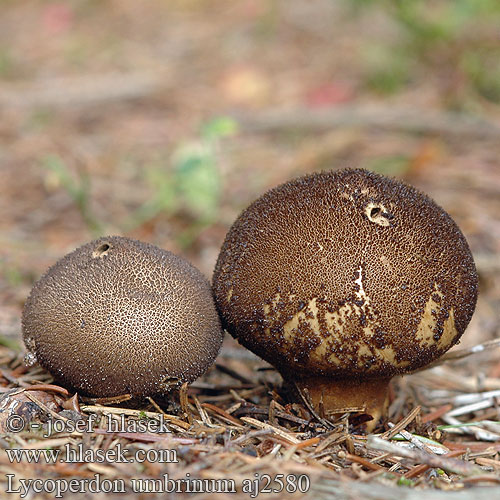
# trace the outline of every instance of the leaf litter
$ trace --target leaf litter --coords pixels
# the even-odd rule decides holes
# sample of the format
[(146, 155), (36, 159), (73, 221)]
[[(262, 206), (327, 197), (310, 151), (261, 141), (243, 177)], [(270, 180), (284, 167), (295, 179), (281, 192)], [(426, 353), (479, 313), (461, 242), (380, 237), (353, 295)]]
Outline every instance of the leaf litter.
[[(361, 484), (371, 483), (373, 495), (398, 496), (401, 487), (415, 495), (435, 491), (457, 492), (487, 486), (491, 494), (500, 492), (500, 390), (498, 379), (472, 376), (476, 353), (485, 351), (480, 345), (450, 354), (436, 366), (395, 380), (392, 387), (389, 419), (372, 434), (367, 436), (355, 426), (354, 413), (346, 413), (336, 420), (326, 421), (311, 412), (305, 405), (290, 401), (276, 372), (255, 358), (240, 356), (235, 348), (224, 348), (215, 367), (201, 379), (165, 397), (136, 401), (127, 396), (99, 400), (81, 397), (54, 383), (51, 376), (38, 366), (25, 367), (20, 353), (5, 347), (0, 347), (0, 442), (3, 449), (57, 449), (63, 459), (54, 464), (43, 460), (17, 463), (2, 452), (0, 460), (4, 483), (8, 474), (29, 478), (93, 478), (96, 474), (107, 479), (158, 479), (166, 474), (173, 480), (191, 479), (234, 480), (235, 492), (218, 493), (227, 498), (252, 498), (251, 493), (242, 489), (245, 482), (257, 481), (259, 489), (272, 498), (287, 498), (293, 492), (268, 481), (283, 477), (291, 482), (307, 475), (307, 491), (294, 493), (319, 498), (350, 498), (344, 489), (371, 499), (370, 493), (358, 491)], [(68, 448), (76, 449), (93, 450), (93, 457), (108, 453), (109, 461), (67, 461)], [(500, 363), (499, 341), (488, 342), (488, 362), (494, 372)], [(131, 457), (143, 450), (144, 461), (115, 462), (109, 452), (115, 449), (126, 450), (125, 456)], [(155, 422), (164, 421), (169, 432), (137, 431), (138, 421)], [(25, 428), (19, 432), (9, 430), (8, 418), (14, 415), (22, 416)], [(214, 494), (184, 486), (179, 488), (187, 494), (203, 498)], [(95, 420), (85, 428), (76, 429), (67, 422), (88, 422), (92, 415)], [(122, 428), (109, 429), (109, 418), (121, 421)], [(57, 418), (66, 424), (55, 429), (48, 424)], [(130, 491), (125, 495), (138, 495)]]

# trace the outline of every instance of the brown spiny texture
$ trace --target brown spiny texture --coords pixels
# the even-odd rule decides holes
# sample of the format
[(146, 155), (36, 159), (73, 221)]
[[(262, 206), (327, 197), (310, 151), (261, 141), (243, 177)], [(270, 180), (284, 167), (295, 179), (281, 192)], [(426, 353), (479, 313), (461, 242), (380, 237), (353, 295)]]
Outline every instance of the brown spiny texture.
[(457, 226), (447, 213), (425, 194), (404, 183), (360, 169), (347, 169), (339, 171), (318, 173), (292, 180), (269, 191), (249, 206), (236, 220), (225, 239), (214, 273), (213, 284), (217, 305), (225, 328), (242, 344), (278, 368), (280, 372), (297, 378), (315, 376), (383, 378), (417, 369), (437, 358), (457, 342), (471, 319), (477, 298), (477, 273), (467, 242)]
[(172, 379), (191, 382), (205, 372), (214, 360), (221, 346), (223, 335), (209, 282), (199, 271), (184, 259), (152, 245), (122, 237), (103, 237), (80, 247), (60, 260), (34, 285), (23, 311), (23, 337), (29, 352), (28, 357), (33, 356), (60, 382), (86, 395), (104, 397), (130, 393), (135, 396), (145, 396), (163, 392), (164, 384)]

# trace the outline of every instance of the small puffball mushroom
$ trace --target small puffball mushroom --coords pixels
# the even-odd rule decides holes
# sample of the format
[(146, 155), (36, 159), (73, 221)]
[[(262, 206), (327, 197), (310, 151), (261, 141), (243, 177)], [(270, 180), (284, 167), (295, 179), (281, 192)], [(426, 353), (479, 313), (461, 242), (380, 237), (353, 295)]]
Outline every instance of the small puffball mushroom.
[(391, 377), (422, 367), (439, 357), (459, 340), (470, 320), (476, 305), (478, 279), (473, 259), (465, 238), (449, 215), (427, 196), (409, 185), (359, 168), (309, 175), (290, 181), (267, 192), (242, 212), (227, 234), (214, 271), (213, 284), (217, 305), (224, 327), (243, 345), (275, 366), (283, 376), (321, 414), (328, 416), (359, 407), (363, 419), (373, 418), (365, 427), (370, 431), (386, 413), (388, 385)]
[(58, 261), (34, 286), (24, 308), (22, 322), (24, 341), (28, 350), (26, 358), (32, 365), (36, 360), (62, 384), (88, 396), (105, 397), (129, 394), (135, 397), (143, 397), (165, 392), (171, 384), (193, 381), (207, 370), (213, 362), (222, 344), (223, 334), (208, 280), (192, 265), (180, 257), (152, 245), (123, 237), (114, 236), (101, 238), (81, 246)]

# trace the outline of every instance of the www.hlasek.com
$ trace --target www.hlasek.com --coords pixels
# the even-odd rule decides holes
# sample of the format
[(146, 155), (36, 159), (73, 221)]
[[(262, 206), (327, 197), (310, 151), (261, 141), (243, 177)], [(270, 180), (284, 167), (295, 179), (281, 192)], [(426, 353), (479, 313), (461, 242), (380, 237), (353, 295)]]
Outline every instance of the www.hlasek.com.
[[(131, 478), (127, 480), (118, 478), (112, 479), (102, 478), (100, 474), (95, 474), (92, 478), (76, 479), (61, 478), (57, 479), (19, 478), (14, 474), (5, 474), (6, 487), (5, 492), (18, 494), (20, 498), (25, 498), (33, 493), (49, 493), (60, 499), (65, 493), (89, 493), (104, 492), (125, 493), (129, 491), (145, 493), (234, 493), (240, 491), (254, 498), (263, 493), (282, 493), (308, 492), (310, 485), (310, 478), (305, 474), (276, 474), (272, 476), (268, 474), (254, 474), (254, 478), (243, 479), (238, 489), (234, 479), (204, 479), (192, 478), (188, 472), (183, 478), (171, 478), (167, 473), (157, 479), (141, 478)], [(83, 442), (73, 447), (68, 443), (61, 449), (26, 449), (12, 448), (4, 450), (10, 463), (37, 463), (54, 464), (59, 462), (68, 463), (126, 463), (137, 462), (178, 463), (177, 450), (173, 449), (141, 448), (130, 450), (119, 443), (112, 449), (94, 449), (84, 447)], [(126, 420), (124, 415), (117, 416), (107, 415), (105, 430), (110, 433), (129, 432), (146, 432), (171, 433), (161, 415), (160, 420)], [(45, 424), (43, 437), (49, 437), (62, 432), (93, 432), (97, 419), (97, 415), (91, 415), (89, 419), (80, 421), (58, 420), (49, 421)], [(27, 428), (40, 430), (42, 425), (34, 423), (27, 425), (23, 417), (18, 415), (11, 415), (7, 420), (7, 427), (11, 433), (20, 432)]]
[[(131, 453), (119, 443), (112, 449), (100, 449), (84, 448), (82, 443), (74, 447), (68, 443), (61, 449), (6, 449), (7, 458), (12, 463), (19, 463), (24, 462), (53, 464), (57, 462), (68, 463), (118, 463), (145, 462), (174, 463), (178, 462), (176, 449), (138, 449)], [(105, 415), (104, 427), (107, 433), (170, 433), (171, 431), (167, 426), (162, 415), (159, 416), (159, 420), (150, 419), (126, 420), (123, 414), (118, 417), (111, 415)], [(60, 419), (50, 420), (45, 424), (46, 429), (42, 436), (47, 439), (57, 433), (88, 432), (93, 432), (98, 419), (97, 415), (91, 414), (88, 419), (72, 420), (64, 420)], [(24, 417), (17, 415), (10, 415), (7, 420), (6, 426), (10, 431), (15, 433), (25, 429), (26, 425)], [(42, 424), (37, 423), (30, 423), (28, 427), (32, 430), (41, 430)]]
[(137, 449), (131, 454), (129, 449), (123, 447), (119, 442), (114, 449), (99, 449), (85, 448), (81, 442), (75, 448), (68, 443), (62, 449), (6, 449), (7, 458), (12, 463), (22, 463), (20, 462), (53, 464), (58, 462), (65, 463), (130, 463), (135, 462), (140, 463), (147, 462), (170, 463), (178, 463), (176, 449)]

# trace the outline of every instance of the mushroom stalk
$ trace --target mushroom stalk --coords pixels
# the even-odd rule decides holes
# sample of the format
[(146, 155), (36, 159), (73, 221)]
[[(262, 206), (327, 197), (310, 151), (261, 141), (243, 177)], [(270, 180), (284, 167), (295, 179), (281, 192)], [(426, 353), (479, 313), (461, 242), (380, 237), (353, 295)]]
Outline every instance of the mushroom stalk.
[(365, 429), (369, 432), (374, 429), (382, 417), (387, 414), (389, 399), (388, 395), (390, 378), (377, 378), (369, 379), (348, 378), (340, 379), (318, 376), (303, 377), (296, 381), (296, 386), (303, 398), (308, 398), (315, 411), (327, 418), (349, 412), (371, 416), (371, 420), (365, 422)]

